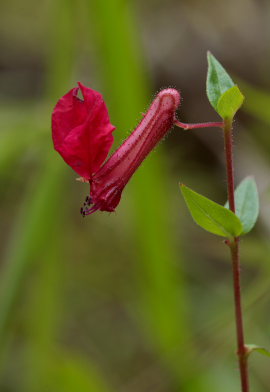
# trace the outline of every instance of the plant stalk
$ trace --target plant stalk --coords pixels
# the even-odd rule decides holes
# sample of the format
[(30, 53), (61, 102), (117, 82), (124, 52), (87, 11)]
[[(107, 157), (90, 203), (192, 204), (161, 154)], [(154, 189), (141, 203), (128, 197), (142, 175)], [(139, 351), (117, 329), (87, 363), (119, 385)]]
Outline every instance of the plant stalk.
[[(233, 274), (234, 299), (235, 309), (236, 328), (237, 338), (237, 346), (238, 348), (237, 352), (241, 379), (242, 392), (249, 392), (248, 366), (247, 359), (247, 352), (244, 340), (244, 332), (241, 297), (241, 284), (239, 250), (239, 236), (226, 241), (226, 243), (230, 248), (232, 264)], [(225, 120), (224, 125), (224, 140), (226, 161), (227, 179), (227, 187), (229, 206), (231, 211), (235, 213), (234, 181), (233, 147), (232, 132), (232, 120)]]
[(198, 123), (184, 123), (177, 120), (175, 120), (174, 125), (175, 125), (185, 130), (188, 130), (202, 128), (209, 128), (214, 127), (223, 128), (224, 126), (224, 122), (216, 122)]

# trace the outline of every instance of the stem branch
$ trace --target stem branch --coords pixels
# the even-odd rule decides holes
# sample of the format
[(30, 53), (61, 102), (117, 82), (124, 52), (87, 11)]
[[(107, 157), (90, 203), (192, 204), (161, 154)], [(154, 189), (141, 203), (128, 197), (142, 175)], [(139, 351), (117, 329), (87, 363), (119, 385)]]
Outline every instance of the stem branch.
[[(244, 340), (244, 332), (242, 311), (241, 296), (240, 262), (239, 255), (239, 237), (236, 237), (231, 240), (226, 241), (226, 243), (230, 249), (232, 262), (234, 294), (235, 312), (236, 324), (237, 342), (238, 350), (237, 350), (241, 380), (242, 392), (249, 392), (248, 368), (247, 359), (247, 352)], [(225, 120), (224, 125), (224, 140), (226, 161), (227, 177), (227, 188), (230, 210), (235, 213), (234, 183), (234, 173), (232, 139), (232, 120)]]
[(174, 125), (175, 125), (186, 130), (201, 128), (205, 128), (214, 127), (223, 128), (224, 126), (224, 122), (215, 122), (197, 123), (193, 123), (189, 124), (187, 123), (183, 123), (177, 120), (175, 120)]

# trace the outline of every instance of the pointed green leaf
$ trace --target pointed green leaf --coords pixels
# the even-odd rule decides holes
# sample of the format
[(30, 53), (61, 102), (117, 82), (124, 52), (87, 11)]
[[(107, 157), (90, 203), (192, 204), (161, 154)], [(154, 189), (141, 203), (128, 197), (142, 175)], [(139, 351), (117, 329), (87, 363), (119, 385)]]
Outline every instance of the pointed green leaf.
[(224, 237), (232, 237), (239, 236), (242, 231), (242, 226), (241, 222), (237, 216), (232, 212), (226, 208), (193, 191), (189, 188), (182, 184), (180, 184), (181, 191), (186, 203), (188, 208), (195, 222), (205, 230), (217, 235)]
[(221, 96), (218, 101), (217, 107), (217, 111), (220, 116), (224, 119), (232, 119), (236, 113), (242, 105), (244, 100), (244, 97), (236, 84), (224, 93)]
[(263, 347), (252, 344), (248, 344), (246, 345), (245, 346), (247, 351), (247, 355), (249, 355), (254, 351), (256, 351), (263, 355), (270, 357), (270, 351), (267, 349)]
[(208, 63), (208, 68), (206, 88), (209, 101), (216, 111), (218, 111), (218, 102), (221, 97), (224, 93), (235, 85), (235, 84), (230, 77), (224, 68), (210, 52), (207, 53)]
[[(236, 214), (239, 218), (242, 223), (243, 229), (242, 234), (246, 234), (252, 229), (255, 224), (258, 217), (259, 211), (259, 200), (257, 188), (256, 183), (253, 177), (246, 177), (238, 186), (235, 191)], [(226, 208), (230, 208), (229, 207), (228, 201), (225, 205)]]

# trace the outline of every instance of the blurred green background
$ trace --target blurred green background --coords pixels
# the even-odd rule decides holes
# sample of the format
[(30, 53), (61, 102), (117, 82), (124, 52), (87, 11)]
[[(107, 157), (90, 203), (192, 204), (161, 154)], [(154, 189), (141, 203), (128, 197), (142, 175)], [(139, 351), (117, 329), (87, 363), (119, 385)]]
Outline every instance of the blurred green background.
[[(89, 190), (87, 185), (75, 181), (76, 175), (52, 149), (50, 118), (55, 102), (79, 81), (102, 92), (108, 105), (112, 122), (116, 127), (116, 147), (135, 126), (159, 89), (172, 86), (180, 90), (183, 98), (178, 118), (189, 123), (219, 120), (207, 101), (205, 91), (206, 51), (211, 50), (235, 79), (246, 96), (246, 102), (235, 123), (236, 182), (250, 174), (255, 175), (260, 192), (261, 216), (254, 232), (243, 239), (241, 246), (245, 319), (247, 342), (270, 347), (270, 247), (269, 243), (270, 225), (270, 2), (261, 0), (193, 1), (183, 0), (42, 0), (9, 0), (0, 4), (0, 80), (1, 84), (0, 99), (1, 252), (0, 315), (0, 392), (179, 392), (240, 391), (236, 356), (229, 252), (220, 239), (203, 231), (191, 221), (178, 189), (180, 180), (197, 191), (223, 204), (226, 198), (225, 174), (221, 131), (215, 129), (197, 130), (189, 133), (176, 129), (146, 160), (126, 188), (117, 211), (113, 214), (101, 213), (82, 219), (78, 211)], [(270, 384), (269, 360), (254, 353), (250, 362), (252, 392), (267, 392)]]

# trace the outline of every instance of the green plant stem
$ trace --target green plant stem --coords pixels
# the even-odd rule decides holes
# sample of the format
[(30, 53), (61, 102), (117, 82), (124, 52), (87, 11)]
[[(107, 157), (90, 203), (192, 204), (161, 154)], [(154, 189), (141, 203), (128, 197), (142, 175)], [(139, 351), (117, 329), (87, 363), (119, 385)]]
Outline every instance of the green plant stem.
[[(230, 249), (232, 262), (234, 295), (235, 311), (236, 324), (237, 342), (238, 350), (237, 350), (241, 380), (242, 392), (249, 392), (248, 368), (247, 359), (247, 353), (244, 340), (244, 333), (241, 298), (241, 281), (240, 270), (239, 247), (239, 236), (226, 241), (226, 243)], [(227, 188), (229, 204), (231, 211), (235, 212), (234, 182), (233, 148), (232, 145), (232, 120), (225, 120), (224, 125), (224, 140), (226, 161), (227, 177)]]

